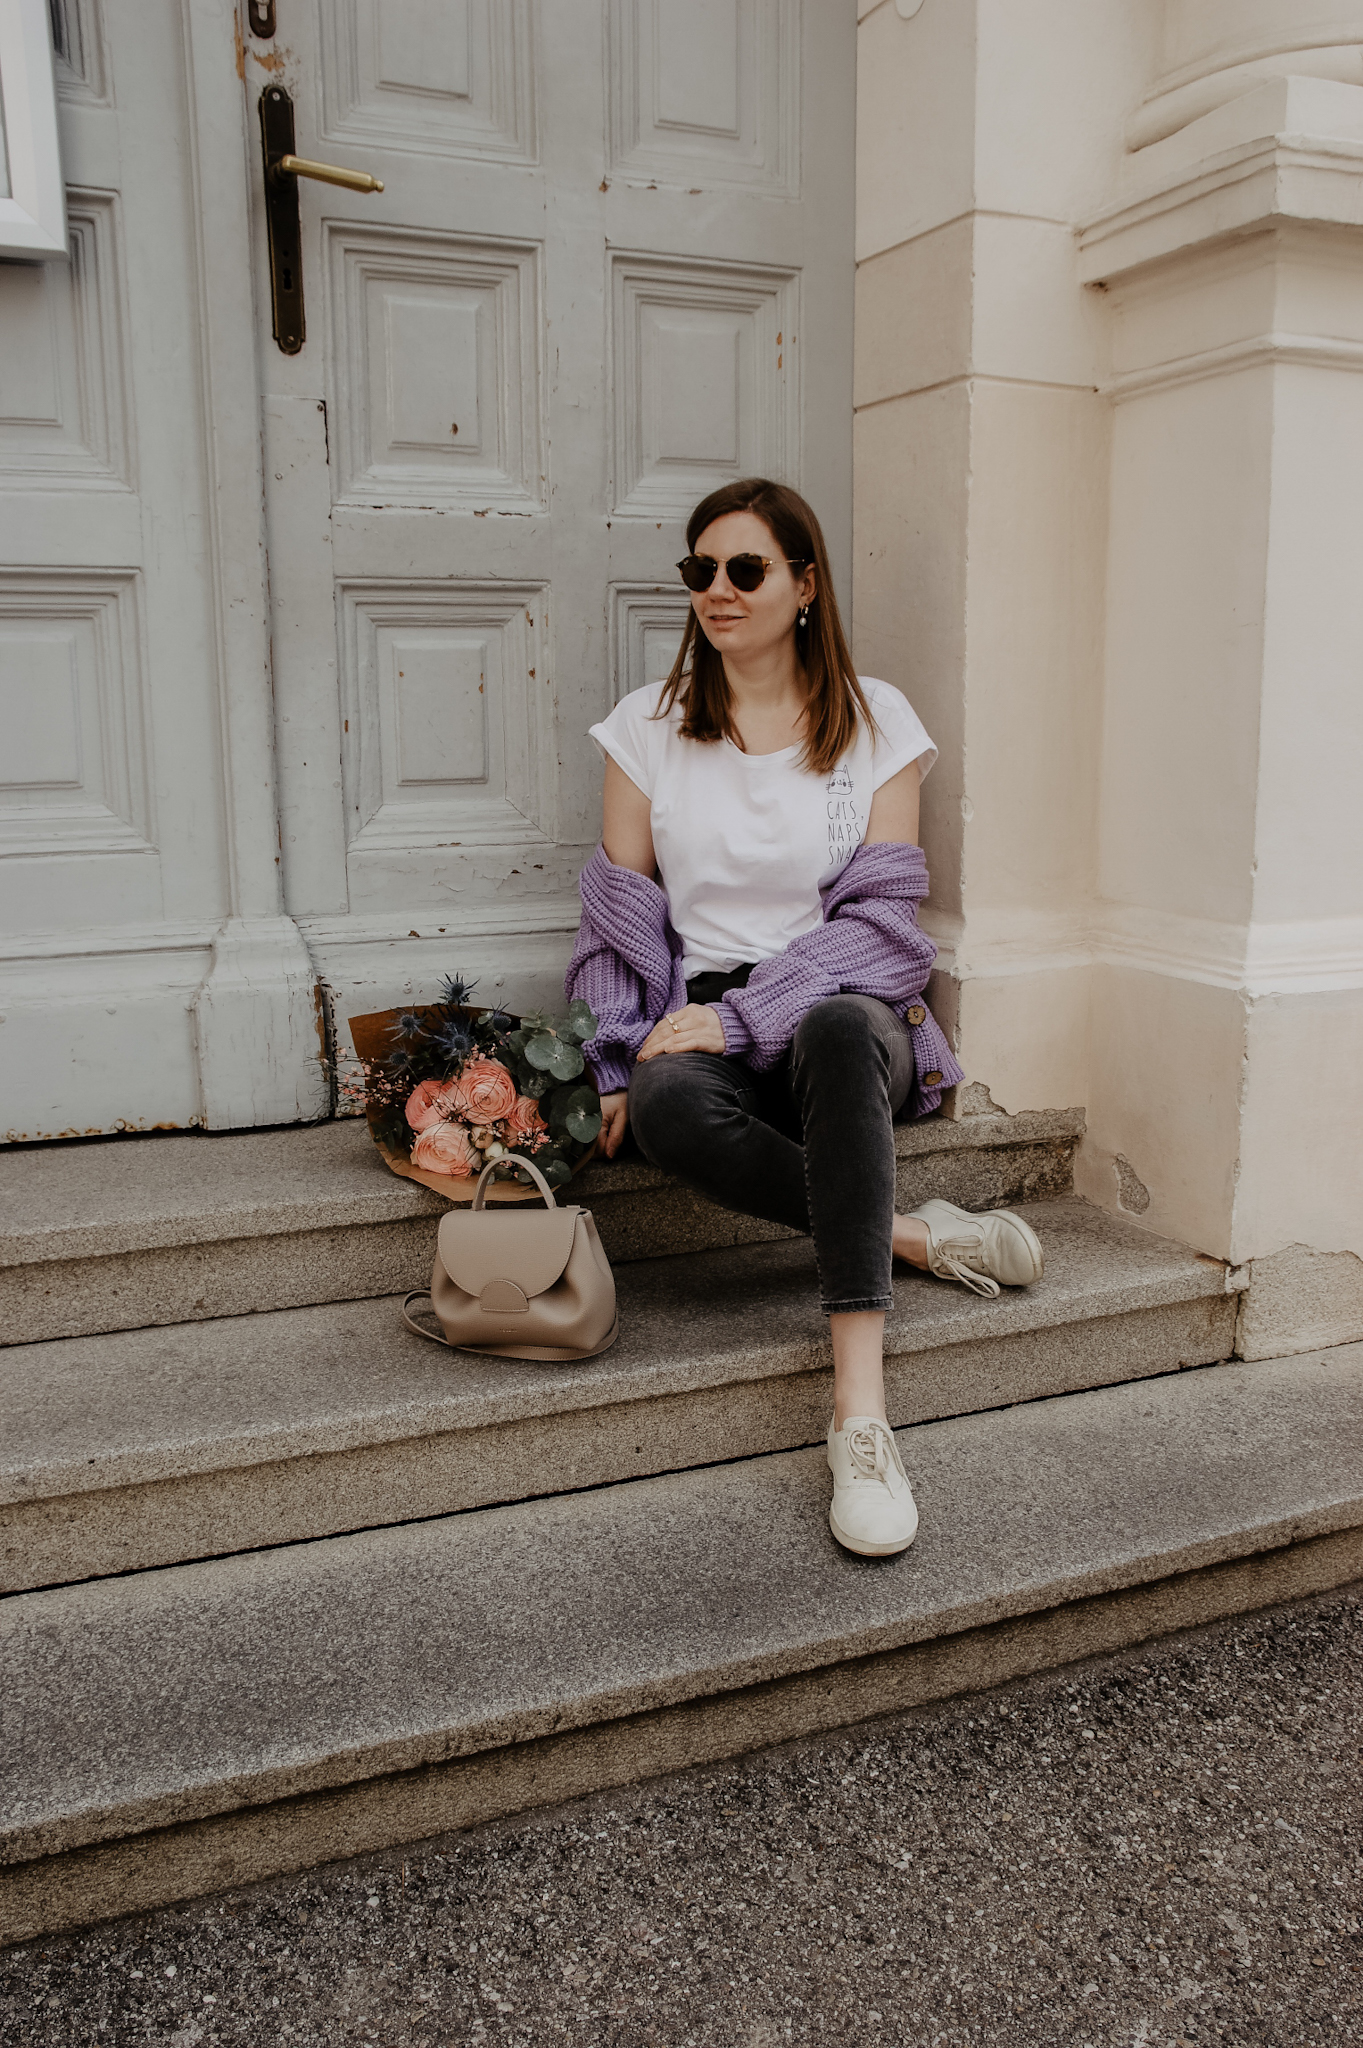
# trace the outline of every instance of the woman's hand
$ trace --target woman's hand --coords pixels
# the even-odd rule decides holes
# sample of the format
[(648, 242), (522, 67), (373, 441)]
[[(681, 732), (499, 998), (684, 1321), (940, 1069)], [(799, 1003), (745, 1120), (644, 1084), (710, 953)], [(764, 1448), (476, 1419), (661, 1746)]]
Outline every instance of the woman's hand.
[(722, 1055), (727, 1050), (723, 1027), (716, 1009), (709, 1005), (688, 1004), (675, 1012), (669, 1013), (654, 1027), (640, 1049), (637, 1059), (645, 1061), (661, 1054), (704, 1051)]
[(604, 1093), (600, 1098), (602, 1125), (597, 1138), (593, 1156), (613, 1158), (618, 1151), (625, 1137), (628, 1119), (627, 1103), (628, 1099), (627, 1090)]

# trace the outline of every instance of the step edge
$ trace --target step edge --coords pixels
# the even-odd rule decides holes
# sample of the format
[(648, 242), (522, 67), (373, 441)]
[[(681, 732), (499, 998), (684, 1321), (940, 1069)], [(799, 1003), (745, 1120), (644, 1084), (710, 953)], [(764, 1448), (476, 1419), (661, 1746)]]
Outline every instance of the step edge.
[(747, 1659), (732, 1659), (696, 1684), (694, 1672), (677, 1671), (660, 1684), (656, 1679), (646, 1704), (635, 1688), (607, 1688), (574, 1702), (570, 1710), (550, 1703), (495, 1720), (428, 1730), (361, 1748), (354, 1747), (308, 1763), (283, 1763), (132, 1800), (117, 1815), (100, 1822), (89, 1808), (65, 1816), (0, 1828), (0, 1868), (175, 1825), (327, 1791), (627, 1718), (641, 1711), (658, 1711), (871, 1657), (1122, 1592), (1249, 1557), (1263, 1556), (1363, 1526), (1362, 1491), (1292, 1511), (1250, 1527), (1224, 1530), (1164, 1551), (1149, 1551), (1061, 1578), (985, 1595), (907, 1625), (880, 1626), (850, 1640), (830, 1638)]
[[(272, 1535), (210, 1548), (18, 1584), (0, 1583), (0, 1598), (175, 1567), (399, 1527), (497, 1508), (527, 1506), (641, 1480), (665, 1478), (741, 1464), (750, 1459), (820, 1448), (825, 1443), (825, 1428), (818, 1426), (810, 1437), (750, 1447), (728, 1458), (696, 1456), (538, 1490), (533, 1487), (496, 1492), (486, 1497), (367, 1520), (306, 1528), (293, 1535)], [(0, 1503), (0, 1540), (17, 1531), (22, 1546), (25, 1510), (76, 1513), (93, 1508), (97, 1514), (108, 1500), (127, 1495), (130, 1510), (137, 1499), (181, 1486), (230, 1482), (240, 1485), (246, 1474), (286, 1473), (295, 1462), (318, 1463), (363, 1454), (378, 1460), (389, 1452), (401, 1457), (414, 1442), (442, 1443), (437, 1437), (399, 1438), (293, 1457), (169, 1472), (165, 1477), (119, 1479), (107, 1486), (22, 1497)], [(1010, 1399), (988, 1399), (962, 1407), (932, 1405), (893, 1424), (896, 1431), (983, 1417), (1046, 1401), (1134, 1386), (1241, 1363), (1219, 1350), (1207, 1356), (1194, 1351), (1135, 1369), (1130, 1365), (1070, 1384), (1048, 1386)], [(501, 1425), (504, 1429), (533, 1428), (544, 1418), (532, 1416)], [(465, 1433), (470, 1442), (494, 1430), (472, 1429)], [(647, 1402), (621, 1402), (622, 1409), (647, 1408)]]
[(1113, 1654), (1224, 1620), (1336, 1591), (1363, 1575), (1359, 1531), (1346, 1532), (1070, 1605), (964, 1635), (742, 1691), (422, 1771), (360, 1781), (352, 1786), (10, 1866), (0, 1873), (0, 1943), (15, 1943), (188, 1901), (409, 1844), (441, 1845), (450, 1835), (685, 1770), (713, 1766), (807, 1737), (818, 1737)]
[[(0, 1272), (146, 1251), (188, 1249), (198, 1245), (281, 1235), (308, 1235), (328, 1230), (400, 1223), (445, 1212), (444, 1198), (421, 1185), (390, 1174), (372, 1187), (329, 1196), (310, 1193), (291, 1203), (252, 1203), (185, 1210), (123, 1225), (62, 1224), (0, 1231)], [(1073, 1145), (1084, 1132), (1083, 1110), (1020, 1112), (1017, 1118), (926, 1119), (922, 1124), (896, 1126), (896, 1161), (940, 1154), (1007, 1151), (1040, 1144)], [(585, 1170), (594, 1177), (581, 1194), (612, 1200), (671, 1190), (684, 1184), (646, 1162), (629, 1161), (626, 1170), (646, 1177), (612, 1188), (607, 1177), (618, 1171), (611, 1164)], [(1051, 1128), (1056, 1118), (1069, 1119), (1073, 1127)], [(316, 1216), (332, 1202), (336, 1214)], [(941, 1134), (969, 1131), (967, 1139)]]
[[(450, 1414), (460, 1400), (401, 1411), (382, 1409), (347, 1418), (338, 1430), (315, 1424), (154, 1447), (179, 1462), (128, 1470), (147, 1450), (115, 1451), (66, 1463), (0, 1465), (0, 1509), (91, 1495), (131, 1485), (172, 1484), (179, 1479), (412, 1442), (426, 1436), (468, 1434), (561, 1416), (712, 1392), (723, 1387), (827, 1370), (833, 1358), (827, 1337), (812, 1335), (800, 1345), (774, 1345), (751, 1352), (703, 1350), (682, 1365), (657, 1369), (648, 1380), (543, 1390), (560, 1396), (530, 1406), (510, 1394), (483, 1397), (487, 1407), (463, 1422)], [(1169, 1276), (1144, 1284), (1140, 1299), (1129, 1299), (1137, 1283), (1125, 1283), (1120, 1303), (1104, 1308), (1102, 1292), (1056, 1304), (1062, 1312), (951, 1333), (925, 1325), (887, 1334), (886, 1362), (944, 1350), (964, 1355), (971, 1348), (1017, 1336), (1033, 1336), (1087, 1324), (1106, 1324), (1151, 1311), (1225, 1298), (1225, 1287), (1178, 1288)], [(136, 1332), (111, 1332), (45, 1342), (96, 1342), (99, 1336), (126, 1338)], [(227, 1316), (213, 1320), (229, 1326), (245, 1319)], [(901, 1334), (918, 1336), (918, 1342), (896, 1342)], [(207, 1323), (178, 1326), (197, 1331), (212, 1326)], [(291, 1448), (281, 1451), (280, 1440), (287, 1434)], [(396, 1303), (403, 1297), (375, 1297)], [(201, 1446), (201, 1460), (190, 1454)]]

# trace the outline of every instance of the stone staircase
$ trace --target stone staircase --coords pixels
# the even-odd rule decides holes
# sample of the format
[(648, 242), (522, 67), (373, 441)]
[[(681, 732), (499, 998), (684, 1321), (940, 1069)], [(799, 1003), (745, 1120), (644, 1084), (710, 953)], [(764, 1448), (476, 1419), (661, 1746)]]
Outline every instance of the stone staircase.
[(1044, 1281), (992, 1304), (916, 1274), (899, 1278), (886, 1348), (890, 1406), (924, 1519), (919, 1541), (903, 1560), (851, 1559), (828, 1536), (823, 1452), (832, 1376), (808, 1243), (716, 1209), (638, 1161), (594, 1166), (576, 1182), (617, 1267), (623, 1334), (613, 1351), (577, 1367), (527, 1366), (445, 1353), (402, 1330), (392, 1296), (428, 1281), (439, 1198), (386, 1172), (358, 1123), (225, 1136), (168, 1136), (20, 1151), (0, 1160), (0, 1573), (1, 1939), (14, 1939), (407, 1840), (866, 1716), (1363, 1575), (1363, 1345), (1258, 1365), (1232, 1362), (1237, 1301), (1225, 1268), (1077, 1200), (1069, 1190), (1082, 1117), (1069, 1113), (931, 1121), (897, 1131), (901, 1205), (938, 1192), (971, 1207), (1023, 1204), (1047, 1250)]

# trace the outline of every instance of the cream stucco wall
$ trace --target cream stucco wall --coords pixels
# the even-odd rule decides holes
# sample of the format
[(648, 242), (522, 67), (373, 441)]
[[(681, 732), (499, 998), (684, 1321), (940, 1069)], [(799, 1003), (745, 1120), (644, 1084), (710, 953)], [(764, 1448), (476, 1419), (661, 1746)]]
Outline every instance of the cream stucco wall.
[(1090, 1196), (1263, 1276), (1254, 1344), (1285, 1348), (1363, 1333), (1363, 1083), (1349, 1049), (1363, 1042), (1363, 670), (1355, 593), (1363, 527), (1363, 10), (1302, 0), (1121, 0), (926, 0), (910, 20), (885, 0), (860, 11), (855, 610), (857, 662), (906, 688), (943, 749), (923, 802), (941, 972), (934, 994), (968, 1072), (958, 1114), (992, 1099), (1010, 1111), (1082, 1102), (1089, 1112), (1079, 1182)]

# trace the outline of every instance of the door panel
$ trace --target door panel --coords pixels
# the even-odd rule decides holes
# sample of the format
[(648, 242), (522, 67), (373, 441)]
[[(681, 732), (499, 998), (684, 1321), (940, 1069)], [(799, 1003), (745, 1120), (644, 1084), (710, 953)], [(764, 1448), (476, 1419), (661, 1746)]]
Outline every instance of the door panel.
[(553, 744), (552, 706), (537, 680), (545, 665), (547, 594), (541, 586), (464, 582), (443, 591), (418, 581), (405, 593), (395, 580), (366, 584), (340, 583), (344, 753), (352, 893), (358, 890), (374, 902), (408, 903), (412, 852), (552, 841), (546, 830), (547, 756)]
[[(318, 26), (324, 103), (318, 134), (328, 142), (380, 145), (429, 153), (527, 163), (536, 162), (534, 57), (531, 0), (321, 0)], [(280, 39), (297, 49), (296, 4), (286, 4)]]
[(658, 185), (729, 185), (779, 198), (798, 198), (800, 187), (801, 0), (609, 0), (611, 94), (610, 175)]
[(544, 509), (539, 246), (332, 225), (326, 238), (333, 357), (332, 389), (337, 425), (336, 501), (345, 505), (526, 511)]
[(786, 368), (787, 334), (794, 359), (799, 274), (760, 266), (697, 264), (655, 255), (611, 252), (613, 413), (612, 514), (684, 521), (697, 500), (737, 475), (769, 475), (783, 479), (799, 474), (799, 390), (793, 362)]

